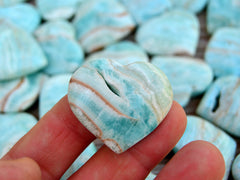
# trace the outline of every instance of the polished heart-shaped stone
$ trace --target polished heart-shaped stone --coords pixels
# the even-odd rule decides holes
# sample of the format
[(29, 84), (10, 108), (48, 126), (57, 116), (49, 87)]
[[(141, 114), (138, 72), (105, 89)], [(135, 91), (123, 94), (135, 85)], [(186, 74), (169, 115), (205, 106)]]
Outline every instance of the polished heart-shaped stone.
[(164, 118), (170, 109), (173, 99), (173, 93), (169, 82), (166, 76), (160, 69), (149, 63), (145, 62), (137, 62), (126, 65), (122, 65), (119, 63), (111, 60), (103, 59), (98, 59), (85, 64), (74, 73), (70, 81), (69, 88), (68, 97), (71, 108), (73, 112), (84, 126), (96, 136), (101, 139), (104, 143), (116, 153), (120, 153), (126, 150), (138, 142), (154, 130)]

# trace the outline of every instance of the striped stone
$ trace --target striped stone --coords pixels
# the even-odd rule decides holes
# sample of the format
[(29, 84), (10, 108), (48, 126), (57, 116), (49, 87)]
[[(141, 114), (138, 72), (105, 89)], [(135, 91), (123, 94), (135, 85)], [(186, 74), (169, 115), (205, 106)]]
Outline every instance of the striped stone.
[(30, 114), (26, 113), (12, 113), (8, 114), (0, 114), (0, 130), (1, 134), (0, 143), (0, 158), (1, 158), (10, 150), (12, 146), (30, 130), (37, 122), (36, 118)]
[(24, 76), (38, 71), (43, 68), (47, 65), (47, 61), (41, 49), (36, 41), (30, 34), (26, 32), (22, 29), (18, 27), (4, 19), (0, 19), (0, 81), (4, 80), (8, 80)]
[(113, 43), (129, 34), (135, 27), (135, 24), (129, 13), (127, 11), (125, 7), (116, 0), (87, 0), (80, 4), (76, 15), (73, 22), (76, 29), (77, 37), (79, 42), (87, 53), (95, 51), (101, 49), (106, 46)]
[(217, 30), (211, 38), (207, 46), (205, 54), (205, 61), (210, 65), (214, 72), (215, 76), (219, 77), (220, 76), (232, 75), (236, 75), (240, 77), (240, 28), (236, 28), (227, 27)]
[(0, 82), (0, 112), (16, 112), (23, 111), (30, 107), (36, 100), (38, 97), (39, 92), (42, 84), (44, 80), (44, 76), (41, 74), (34, 74), (26, 77), (21, 78), (12, 80), (10, 81), (6, 81)]
[(122, 65), (114, 61), (103, 59), (99, 59), (86, 64), (77, 70), (73, 75), (70, 81), (68, 96), (70, 105), (74, 113), (82, 124), (114, 151), (120, 153), (126, 150), (135, 144), (154, 130), (167, 114), (171, 106), (173, 96), (170, 84), (167, 78), (159, 69), (147, 62), (138, 62), (127, 65)]
[(183, 135), (177, 144), (174, 149), (175, 152), (179, 150), (185, 145), (193, 141), (198, 140), (204, 140), (209, 142), (213, 144), (219, 149), (223, 156), (225, 163), (225, 174), (223, 180), (227, 180), (228, 178), (231, 167), (232, 162), (234, 158), (236, 149), (236, 143), (234, 139), (226, 133), (209, 122), (204, 119), (201, 118), (196, 116), (187, 116), (187, 126), (185, 131)]
[(240, 106), (240, 78), (236, 76), (225, 76), (218, 79), (210, 86), (208, 90), (203, 97), (197, 109), (197, 114), (210, 121), (230, 133), (238, 137), (240, 137), (240, 112), (239, 114)]
[(182, 10), (171, 10), (146, 22), (141, 25), (137, 31), (136, 36), (136, 41), (149, 53), (153, 55), (177, 55), (181, 54), (188, 55), (195, 55), (199, 37), (199, 23), (197, 17), (192, 13)]
[(207, 11), (207, 31), (211, 34), (215, 32), (217, 30), (224, 27), (240, 27), (240, 20), (239, 22), (240, 16), (240, 0), (209, 0)]
[(72, 74), (62, 74), (60, 75), (52, 76), (44, 82), (43, 86), (40, 92), (39, 101), (39, 116), (40, 118), (44, 116), (61, 98), (67, 94), (68, 90), (68, 85)]
[(41, 19), (39, 12), (37, 11), (35, 7), (30, 4), (25, 3), (21, 3), (13, 6), (2, 8), (0, 8), (0, 18), (6, 19), (17, 26), (30, 33), (31, 33), (39, 26)]
[(207, 63), (206, 63), (200, 59), (193, 58), (187, 57), (177, 57), (161, 56), (157, 56), (152, 59), (151, 63), (158, 67), (165, 73), (169, 80), (171, 84), (173, 89), (174, 99), (175, 100), (183, 106), (186, 106), (189, 102), (191, 97), (193, 97), (203, 93), (208, 87), (212, 81), (213, 79), (213, 74), (212, 70)]
[(73, 26), (69, 22), (62, 20), (57, 20), (55, 21), (50, 21), (43, 24), (36, 30), (35, 35), (48, 61), (48, 67), (44, 68), (44, 72), (48, 74), (53, 75), (65, 73), (72, 73), (82, 64), (84, 56), (83, 51), (81, 47), (78, 43), (75, 37), (75, 30)]

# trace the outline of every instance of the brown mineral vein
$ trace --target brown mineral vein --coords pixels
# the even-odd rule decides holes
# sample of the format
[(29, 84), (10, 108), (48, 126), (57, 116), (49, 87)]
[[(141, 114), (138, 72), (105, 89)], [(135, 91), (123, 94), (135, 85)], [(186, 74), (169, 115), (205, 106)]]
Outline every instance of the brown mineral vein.
[(108, 142), (110, 142), (116, 145), (114, 146), (118, 148), (118, 153), (119, 153), (123, 152), (122, 148), (120, 146), (115, 140), (111, 139), (105, 139), (101, 140), (106, 144), (108, 144)]
[(88, 120), (95, 128), (98, 132), (99, 134), (98, 136), (97, 134), (98, 138), (100, 138), (101, 140), (102, 135), (102, 131), (101, 130), (93, 120), (84, 112), (82, 108), (81, 108), (77, 105), (71, 102), (70, 104), (69, 102), (70, 106), (72, 106), (80, 110)]
[(126, 31), (130, 31), (134, 29), (134, 26), (119, 27), (103, 26), (99, 26), (101, 27), (97, 27), (91, 30), (81, 37), (79, 39), (80, 43), (84, 43), (82, 42), (86, 40), (85, 39), (89, 37), (90, 35), (99, 31), (106, 30), (106, 29), (108, 30), (122, 32)]
[(10, 90), (2, 100), (1, 103), (2, 101), (1, 106), (1, 110), (0, 108), (1, 112), (4, 112), (5, 107), (7, 102), (9, 98), (15, 91), (19, 89), (24, 82), (24, 78), (21, 78), (21, 79), (17, 85), (11, 90)]
[(85, 83), (73, 78), (70, 80), (70, 83), (75, 83), (80, 85), (86, 88), (91, 90), (93, 92), (108, 106), (114, 111), (121, 116), (131, 119), (134, 119), (124, 114), (117, 109), (109, 102), (98, 92), (90, 86), (86, 84)]

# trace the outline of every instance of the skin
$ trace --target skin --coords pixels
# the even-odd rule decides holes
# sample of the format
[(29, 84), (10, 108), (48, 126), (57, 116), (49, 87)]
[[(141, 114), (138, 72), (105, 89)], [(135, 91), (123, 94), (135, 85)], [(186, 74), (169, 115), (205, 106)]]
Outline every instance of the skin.
[[(66, 95), (21, 139), (17, 143), (0, 161), (0, 179), (10, 180), (11, 179), (21, 180), (26, 179), (42, 179), (46, 180), (51, 179), (59, 179), (71, 164), (78, 156), (95, 138), (77, 119), (72, 112), (68, 104)], [(73, 175), (70, 178), (70, 180), (81, 179), (110, 179), (119, 180), (126, 179), (135, 180), (144, 179), (153, 168), (171, 151), (182, 135), (186, 126), (186, 116), (184, 111), (178, 103), (174, 102), (169, 113), (160, 125), (154, 131), (141, 141), (125, 152), (120, 154), (115, 153), (103, 145), (95, 155), (82, 167)], [(195, 141), (185, 146), (169, 161), (158, 175), (156, 179), (176, 179), (180, 180), (201, 179), (212, 179), (219, 180), (223, 177), (225, 168), (223, 157), (217, 148), (213, 145), (204, 141)]]

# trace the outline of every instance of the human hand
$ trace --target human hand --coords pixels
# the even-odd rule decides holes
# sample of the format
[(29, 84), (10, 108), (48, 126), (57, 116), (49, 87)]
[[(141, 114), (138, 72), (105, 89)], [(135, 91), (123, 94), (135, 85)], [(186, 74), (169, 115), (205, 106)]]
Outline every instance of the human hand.
[[(55, 105), (55, 107), (51, 110), (21, 139), (18, 142), (0, 161), (0, 179), (35, 179), (33, 180), (42, 179), (59, 179), (78, 156), (95, 138), (77, 119), (73, 114), (68, 104), (67, 95)], [(126, 180), (137, 180), (144, 179), (153, 168), (171, 151), (182, 135), (186, 126), (186, 117), (184, 112), (180, 105), (174, 102), (169, 113), (162, 123), (149, 135), (144, 139), (122, 154), (117, 154), (113, 152), (105, 146), (102, 146), (96, 154), (82, 167), (69, 179), (95, 179), (99, 180), (103, 179)], [(182, 148), (165, 166), (160, 172), (156, 179), (180, 180), (197, 179), (221, 180), (224, 174), (224, 161), (222, 155), (216, 147), (209, 143), (202, 141), (195, 141)]]

